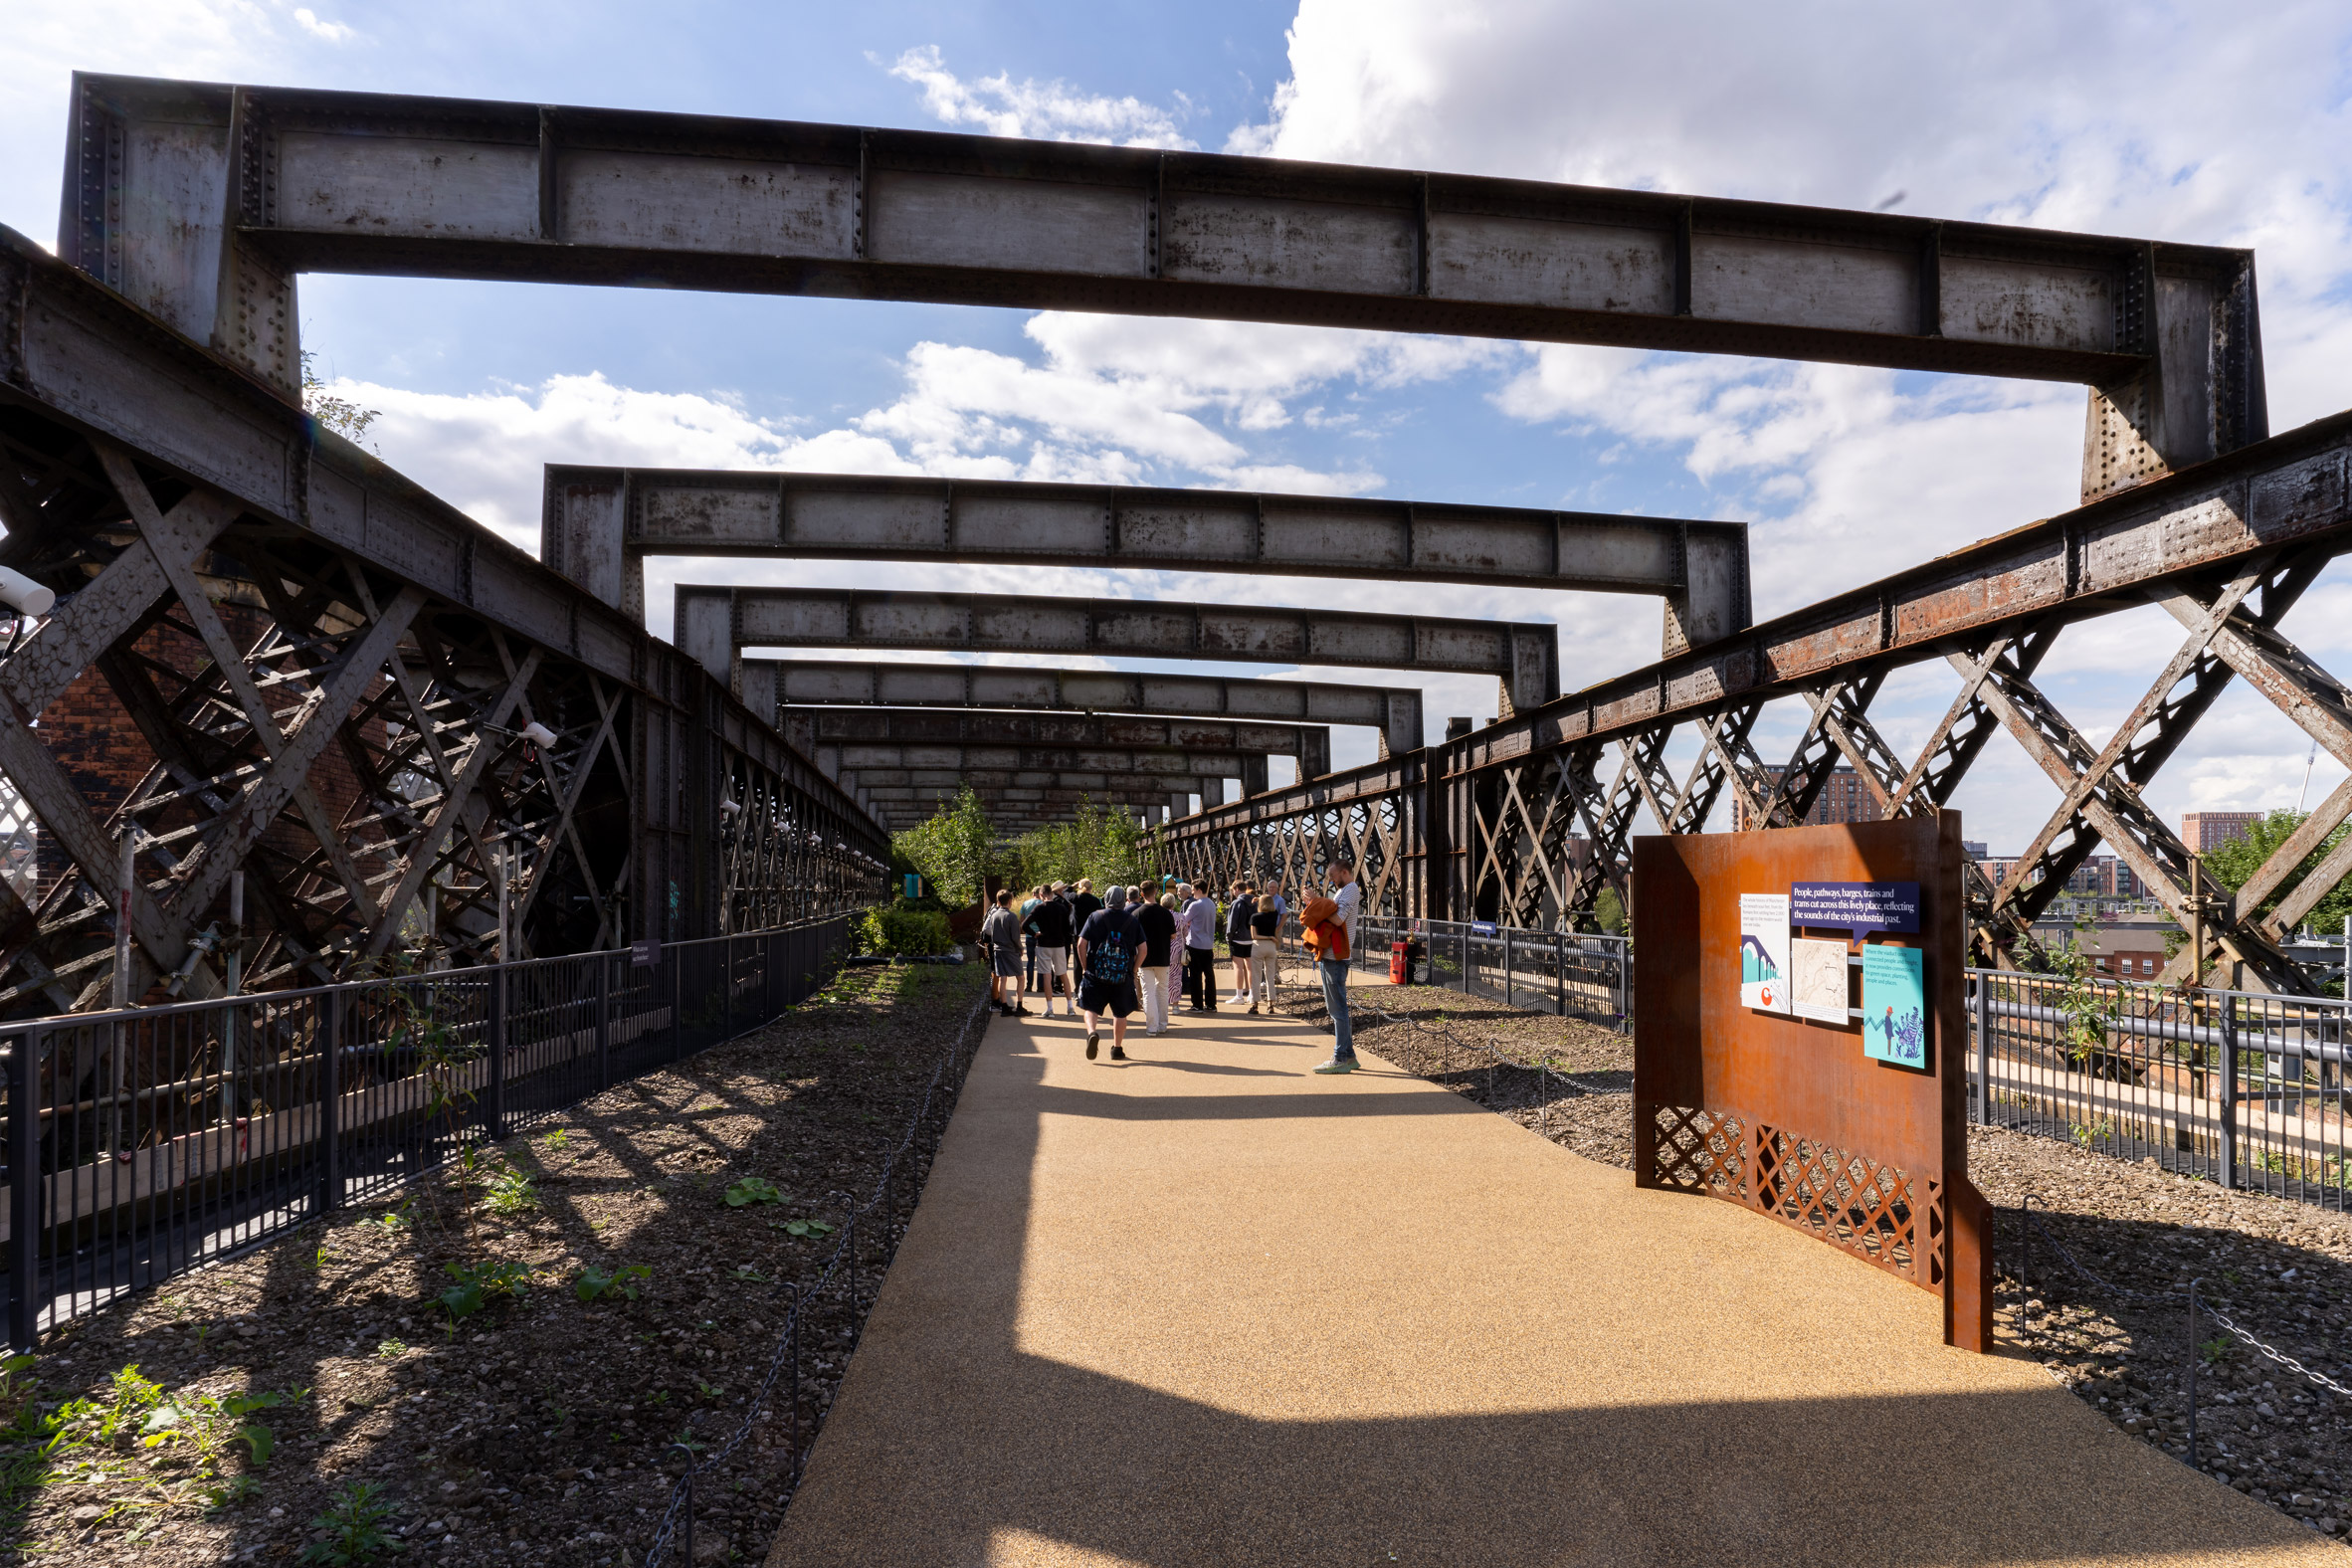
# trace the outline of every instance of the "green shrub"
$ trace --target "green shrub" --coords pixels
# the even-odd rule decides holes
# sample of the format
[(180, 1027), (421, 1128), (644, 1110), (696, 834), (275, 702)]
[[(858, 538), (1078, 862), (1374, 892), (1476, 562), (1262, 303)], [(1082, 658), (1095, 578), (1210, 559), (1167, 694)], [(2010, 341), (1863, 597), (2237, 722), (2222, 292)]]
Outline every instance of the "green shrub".
[(902, 899), (867, 910), (861, 919), (858, 932), (860, 948), (866, 953), (893, 956), (923, 956), (946, 953), (956, 945), (945, 912), (916, 908)]

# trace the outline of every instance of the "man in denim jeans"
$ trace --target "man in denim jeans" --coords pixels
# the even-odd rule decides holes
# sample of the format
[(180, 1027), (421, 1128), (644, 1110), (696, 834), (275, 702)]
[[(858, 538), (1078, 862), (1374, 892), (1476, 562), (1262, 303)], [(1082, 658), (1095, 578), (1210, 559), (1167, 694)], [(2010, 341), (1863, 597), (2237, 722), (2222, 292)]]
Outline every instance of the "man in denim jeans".
[(1359, 1064), (1352, 1046), (1352, 1033), (1347, 994), (1347, 977), (1355, 950), (1356, 918), (1361, 896), (1351, 865), (1335, 860), (1325, 869), (1336, 910), (1323, 924), (1339, 926), (1345, 933), (1346, 958), (1319, 957), (1316, 967), (1335, 1038), (1332, 1059), (1312, 1070), (1319, 1075), (1343, 1075), (1355, 1072)]

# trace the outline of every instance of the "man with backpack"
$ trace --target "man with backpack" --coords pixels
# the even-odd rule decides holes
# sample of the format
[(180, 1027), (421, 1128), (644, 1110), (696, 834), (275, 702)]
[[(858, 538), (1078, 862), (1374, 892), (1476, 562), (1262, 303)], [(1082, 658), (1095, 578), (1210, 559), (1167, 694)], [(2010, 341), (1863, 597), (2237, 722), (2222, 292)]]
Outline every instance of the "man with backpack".
[(1347, 998), (1347, 977), (1354, 946), (1355, 918), (1361, 895), (1350, 864), (1334, 860), (1325, 870), (1333, 894), (1309, 898), (1300, 910), (1301, 936), (1314, 960), (1335, 1039), (1332, 1058), (1311, 1071), (1321, 1075), (1351, 1075), (1359, 1066), (1352, 1044), (1352, 1031)]
[(1145, 936), (1134, 915), (1125, 908), (1125, 888), (1115, 885), (1109, 888), (1103, 906), (1088, 917), (1078, 939), (1078, 962), (1082, 979), (1078, 1004), (1085, 1017), (1087, 1030), (1086, 1059), (1096, 1059), (1099, 1040), (1099, 1015), (1106, 1012), (1113, 1016), (1112, 1061), (1127, 1060), (1122, 1046), (1127, 1017), (1136, 1007), (1135, 971), (1145, 949)]

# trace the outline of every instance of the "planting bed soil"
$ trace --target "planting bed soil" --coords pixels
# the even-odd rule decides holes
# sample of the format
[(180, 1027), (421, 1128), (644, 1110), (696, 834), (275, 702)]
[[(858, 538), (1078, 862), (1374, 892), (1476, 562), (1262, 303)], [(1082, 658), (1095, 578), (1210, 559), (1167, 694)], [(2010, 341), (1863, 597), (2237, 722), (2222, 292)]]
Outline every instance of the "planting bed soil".
[[(933, 1071), (985, 989), (979, 966), (851, 967), (817, 996), (756, 1033), (601, 1094), (380, 1205), (302, 1228), (265, 1250), (182, 1277), (59, 1333), (13, 1379), (0, 1416), (27, 1426), (64, 1399), (92, 1401), (45, 1457), (24, 1440), (0, 1451), (5, 1558), (67, 1565), (280, 1563), (375, 1533), (383, 1543), (350, 1560), (373, 1563), (618, 1565), (642, 1560), (680, 1468), (674, 1440), (713, 1447), (735, 1428), (768, 1364), (792, 1297), (814, 1279), (855, 1195), (869, 1195)], [(803, 1317), (797, 1410), (782, 1398), (725, 1467), (697, 1481), (696, 1558), (707, 1563), (763, 1558), (791, 1483), (792, 1457), (822, 1420), (851, 1352), (857, 1321), (839, 1278)], [(898, 1193), (902, 1222), (945, 1122), (951, 1091), (922, 1126)], [(870, 1304), (890, 1241), (862, 1221), (857, 1299)], [(341, 1500), (344, 1525), (315, 1526)]]
[[(2338, 1383), (2352, 1388), (2352, 1215), (2249, 1193), (2092, 1153), (2071, 1143), (2002, 1129), (1970, 1128), (1971, 1178), (1997, 1208), (1996, 1254), (2002, 1273), (1997, 1329), (2128, 1434), (2186, 1460), (2187, 1283), (2256, 1336)], [(1358, 990), (1352, 1024), (1361, 1047), (1533, 1128), (1587, 1158), (1631, 1169), (1633, 1038), (1597, 1026), (1508, 1008), (1499, 1002), (1439, 988), (1375, 986)], [(2340, 1539), (2352, 1528), (2352, 1402), (2309, 1383), (2201, 1316), (2198, 1332), (2199, 1465), (2239, 1489)], [(1326, 1015), (1307, 968), (1292, 963), (1280, 1009), (1313, 1020)], [(2106, 1284), (2095, 1284), (2063, 1265), (2039, 1232), (2029, 1241), (2016, 1209), (2030, 1195), (2043, 1227)]]

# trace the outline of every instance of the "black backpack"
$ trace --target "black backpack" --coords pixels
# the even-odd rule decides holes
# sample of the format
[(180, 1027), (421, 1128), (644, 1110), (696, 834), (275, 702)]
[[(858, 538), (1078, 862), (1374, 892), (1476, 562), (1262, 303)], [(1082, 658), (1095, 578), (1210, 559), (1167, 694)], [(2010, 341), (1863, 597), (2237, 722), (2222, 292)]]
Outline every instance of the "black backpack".
[(1114, 985), (1127, 983), (1133, 971), (1134, 957), (1129, 944), (1127, 931), (1114, 922), (1105, 920), (1097, 938), (1090, 940), (1087, 957), (1087, 970), (1090, 978), (1101, 983)]

